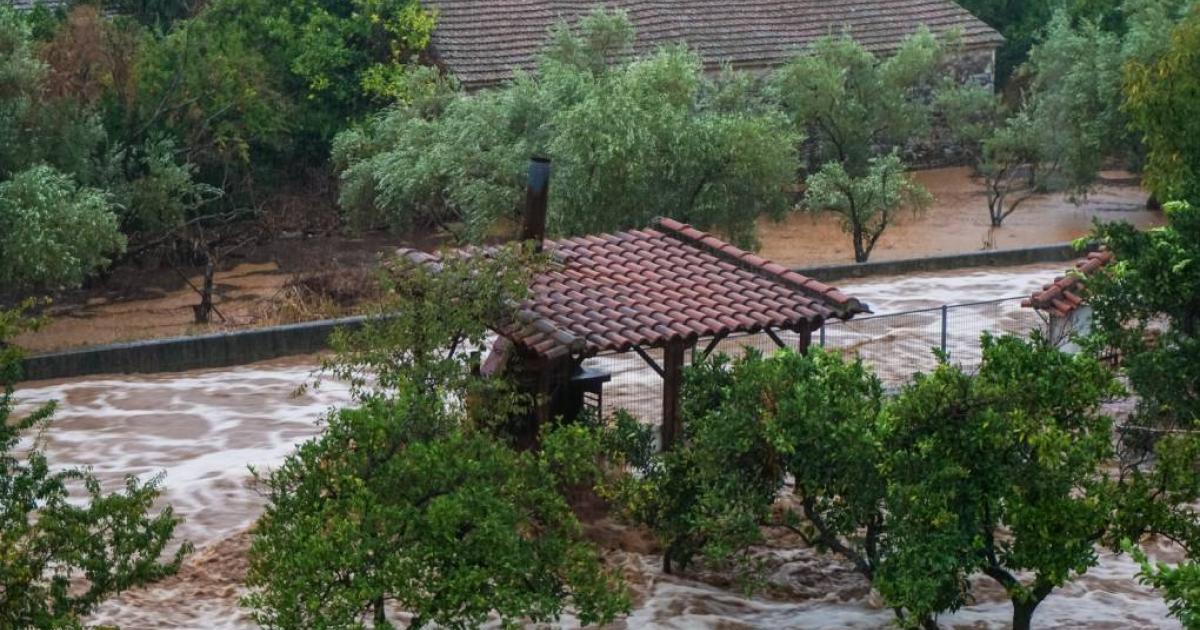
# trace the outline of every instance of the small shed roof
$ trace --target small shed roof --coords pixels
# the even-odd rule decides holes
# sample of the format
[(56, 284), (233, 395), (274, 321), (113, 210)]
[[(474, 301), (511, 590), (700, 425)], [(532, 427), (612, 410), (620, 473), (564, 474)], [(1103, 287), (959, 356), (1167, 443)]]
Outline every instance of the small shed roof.
[(1054, 282), (1044, 285), (1042, 290), (1023, 300), (1022, 306), (1048, 312), (1059, 317), (1067, 317), (1084, 303), (1082, 293), (1086, 278), (1092, 276), (1116, 259), (1112, 252), (1104, 250), (1090, 253), (1083, 259), (1077, 262), (1073, 271), (1057, 278)]
[[(827, 318), (847, 318), (869, 311), (864, 304), (832, 287), (740, 249), (695, 228), (670, 219), (659, 219), (651, 228), (545, 242), (545, 249), (555, 262), (535, 278), (531, 297), (518, 309), (517, 320), (500, 331), (514, 346), (541, 357), (584, 356), (664, 346), (669, 342), (775, 329), (816, 328)], [(402, 254), (417, 264), (436, 262), (436, 256), (406, 249)]]
[(769, 68), (782, 64), (821, 36), (846, 32), (871, 51), (884, 55), (897, 49), (903, 39), (924, 25), (937, 34), (960, 32), (963, 44), (970, 48), (995, 48), (1004, 41), (999, 33), (950, 0), (610, 0), (422, 0), (437, 12), (437, 23), (432, 36), (431, 51), (469, 88), (491, 86), (512, 78), (514, 69), (535, 70), (536, 60), (552, 26), (561, 19), (572, 24), (598, 4), (625, 10), (638, 33), (633, 47), (639, 53), (650, 52), (667, 43), (684, 42), (699, 53), (710, 68), (726, 60), (739, 70)]

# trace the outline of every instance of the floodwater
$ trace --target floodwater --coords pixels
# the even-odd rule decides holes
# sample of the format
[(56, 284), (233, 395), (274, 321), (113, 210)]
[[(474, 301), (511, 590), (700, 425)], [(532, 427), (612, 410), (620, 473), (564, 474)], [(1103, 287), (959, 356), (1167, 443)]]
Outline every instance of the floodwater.
[[(375, 234), (366, 239), (320, 238), (289, 242), (291, 247), (312, 255), (270, 253), (267, 261), (247, 262), (216, 272), (216, 306), (227, 319), (204, 326), (193, 325), (192, 306), (199, 302), (196, 293), (185, 285), (146, 286), (140, 277), (126, 279), (132, 288), (99, 290), (83, 305), (58, 312), (41, 330), (20, 336), (15, 341), (29, 352), (44, 352), (78, 346), (203, 333), (279, 323), (279, 304), (292, 273), (324, 271), (372, 262), (376, 253), (415, 243)], [(980, 251), (989, 239), (994, 250), (1069, 242), (1090, 232), (1093, 220), (1127, 221), (1144, 228), (1163, 223), (1163, 213), (1144, 210), (1147, 195), (1123, 172), (1104, 173), (1107, 181), (1078, 206), (1060, 195), (1039, 195), (1029, 200), (994, 233), (989, 228), (983, 188), (963, 167), (917, 171), (913, 175), (935, 195), (933, 205), (921, 215), (903, 214), (885, 233), (872, 256), (872, 261)], [(758, 229), (762, 256), (789, 267), (853, 262), (851, 242), (834, 217), (795, 212), (781, 222), (761, 221)], [(202, 279), (193, 276), (188, 281), (199, 287)], [(431, 247), (427, 237), (416, 245)]]
[[(87, 465), (114, 488), (125, 473), (147, 477), (163, 472), (164, 498), (186, 519), (177, 534), (198, 547), (178, 576), (122, 595), (104, 604), (90, 622), (116, 624), (125, 630), (158, 628), (241, 629), (254, 627), (237, 605), (249, 539), (246, 531), (261, 512), (263, 501), (251, 485), (248, 467), (278, 465), (294, 445), (318, 433), (321, 415), (349, 398), (345, 388), (331, 382), (297, 396), (296, 387), (310, 380), (317, 359), (310, 357), (231, 369), (148, 376), (108, 377), (26, 384), (17, 391), (23, 409), (49, 400), (59, 400), (59, 410), (42, 439), (51, 461), (58, 465)], [(624, 569), (635, 596), (635, 609), (615, 628), (888, 628), (893, 616), (847, 564), (835, 556), (818, 554), (782, 532), (769, 532), (768, 544), (756, 551), (768, 568), (769, 584), (758, 596), (747, 596), (728, 586), (728, 578), (720, 575), (662, 576), (653, 543), (637, 530), (603, 519), (588, 524), (589, 533), (604, 547), (611, 561)], [(1100, 565), (1049, 597), (1039, 608), (1034, 621), (1041, 628), (1176, 628), (1159, 596), (1135, 582), (1136, 567), (1126, 558), (1103, 553)], [(845, 291), (869, 302), (878, 314), (1025, 294), (1053, 278), (1065, 264), (840, 283)], [(1011, 610), (998, 589), (982, 583), (977, 603), (942, 620), (948, 628), (1006, 628)], [(605, 404), (646, 397), (653, 389), (653, 375), (635, 359), (604, 359), (606, 367), (624, 367)], [(890, 355), (926, 350), (892, 345)], [(1155, 555), (1176, 560), (1165, 548)]]
[[(1105, 222), (1126, 221), (1143, 228), (1163, 224), (1163, 213), (1145, 210), (1147, 196), (1126, 172), (1105, 172), (1102, 184), (1077, 204), (1060, 194), (1036, 195), (1025, 202), (996, 230), (991, 230), (983, 184), (970, 177), (969, 169), (958, 167), (917, 171), (912, 174), (935, 197), (932, 205), (921, 214), (902, 213), (884, 233), (871, 256), (875, 261), (971, 252), (986, 249), (1006, 249), (1070, 242), (1089, 233), (1096, 218)], [(852, 243), (835, 216), (794, 213), (781, 222), (761, 220), (758, 233), (762, 245), (760, 255), (786, 266), (796, 266), (854, 262)]]

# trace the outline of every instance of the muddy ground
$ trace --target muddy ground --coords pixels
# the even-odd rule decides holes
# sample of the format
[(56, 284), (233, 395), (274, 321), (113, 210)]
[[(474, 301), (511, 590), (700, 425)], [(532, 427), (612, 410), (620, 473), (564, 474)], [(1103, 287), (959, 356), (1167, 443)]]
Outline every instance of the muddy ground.
[[(30, 353), (90, 345), (193, 334), (338, 316), (353, 310), (357, 291), (370, 280), (369, 266), (381, 256), (400, 246), (436, 247), (439, 239), (430, 235), (399, 237), (375, 232), (358, 238), (340, 235), (278, 239), (232, 255), (216, 276), (218, 314), (211, 325), (195, 326), (192, 309), (199, 297), (187, 284), (200, 285), (199, 269), (190, 270), (190, 278), (173, 269), (118, 268), (98, 286), (58, 297), (45, 328), (15, 340)], [(1129, 221), (1141, 227), (1160, 225), (1163, 213), (1145, 210), (1146, 195), (1126, 173), (1105, 173), (1105, 183), (1078, 205), (1056, 194), (1032, 198), (998, 230), (989, 229), (983, 188), (963, 167), (920, 171), (915, 175), (934, 195), (935, 203), (920, 215), (905, 215), (884, 234), (871, 259), (882, 260), (979, 251), (989, 244), (998, 249), (1061, 243), (1086, 235), (1095, 219)], [(762, 221), (759, 231), (762, 256), (790, 266), (853, 262), (851, 243), (834, 217), (794, 213), (782, 222)]]

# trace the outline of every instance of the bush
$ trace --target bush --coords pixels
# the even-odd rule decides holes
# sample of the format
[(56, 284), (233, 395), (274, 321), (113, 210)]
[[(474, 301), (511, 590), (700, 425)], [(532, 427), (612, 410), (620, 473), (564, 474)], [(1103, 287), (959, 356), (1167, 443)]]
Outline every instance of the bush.
[(125, 250), (125, 238), (120, 231), (118, 221), (105, 194), (95, 189), (78, 186), (71, 177), (46, 166), (37, 166), (18, 174), (9, 181), (0, 182), (0, 289), (75, 287), (81, 284), (87, 275), (108, 265), (112, 256)]

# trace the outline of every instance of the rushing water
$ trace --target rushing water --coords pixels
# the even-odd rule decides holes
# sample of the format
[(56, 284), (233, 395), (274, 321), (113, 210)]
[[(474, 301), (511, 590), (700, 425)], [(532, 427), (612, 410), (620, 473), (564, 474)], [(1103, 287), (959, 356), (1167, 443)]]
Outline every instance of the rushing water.
[[(234, 369), (165, 375), (99, 378), (27, 385), (17, 392), (23, 408), (55, 399), (60, 404), (51, 428), (40, 438), (53, 463), (89, 466), (114, 489), (123, 475), (163, 475), (164, 498), (186, 519), (177, 534), (198, 547), (179, 575), (151, 587), (126, 593), (106, 603), (91, 621), (119, 625), (126, 630), (158, 628), (253, 628), (237, 604), (248, 542), (247, 529), (262, 511), (262, 499), (251, 485), (248, 467), (277, 465), (296, 443), (316, 434), (324, 411), (347, 400), (347, 390), (333, 382), (296, 396), (296, 388), (310, 379), (314, 359), (299, 359)], [(893, 618), (851, 568), (834, 556), (817, 554), (781, 532), (771, 532), (769, 544), (758, 551), (769, 570), (769, 586), (758, 596), (748, 597), (726, 586), (721, 576), (662, 576), (652, 545), (636, 532), (605, 519), (589, 525), (627, 576), (635, 594), (635, 610), (617, 628), (885, 628)], [(1135, 583), (1136, 568), (1127, 558), (1104, 553), (1099, 566), (1049, 597), (1039, 608), (1034, 622), (1041, 628), (1176, 628), (1158, 595)], [(868, 301), (878, 314), (1027, 294), (1056, 275), (1062, 265), (1042, 265), (1022, 268), (840, 283), (846, 291)], [(998, 589), (981, 582), (979, 602), (942, 621), (959, 628), (1003, 628), (1011, 609)], [(619, 374), (608, 394), (611, 400), (651, 398), (653, 383), (637, 358), (621, 357), (600, 360)], [(927, 353), (918, 343), (913, 352)], [(1173, 559), (1165, 548), (1159, 555)]]

